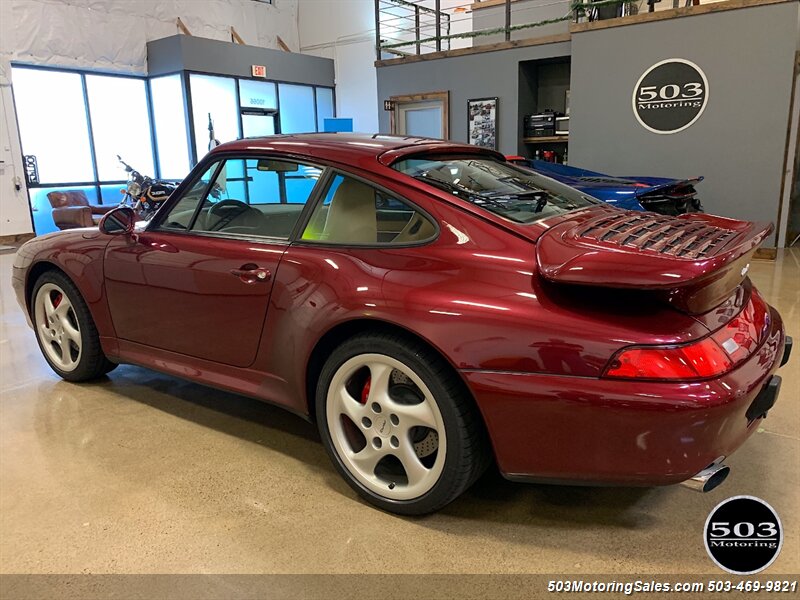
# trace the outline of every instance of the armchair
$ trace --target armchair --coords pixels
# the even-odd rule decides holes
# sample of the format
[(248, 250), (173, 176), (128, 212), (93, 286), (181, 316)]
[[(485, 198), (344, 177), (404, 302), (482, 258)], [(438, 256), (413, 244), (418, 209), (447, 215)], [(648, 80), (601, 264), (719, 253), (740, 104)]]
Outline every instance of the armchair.
[(57, 227), (61, 230), (75, 228), (96, 226), (103, 215), (114, 207), (114, 205), (102, 206), (90, 204), (84, 192), (78, 190), (48, 192), (47, 197), (52, 207), (52, 217)]

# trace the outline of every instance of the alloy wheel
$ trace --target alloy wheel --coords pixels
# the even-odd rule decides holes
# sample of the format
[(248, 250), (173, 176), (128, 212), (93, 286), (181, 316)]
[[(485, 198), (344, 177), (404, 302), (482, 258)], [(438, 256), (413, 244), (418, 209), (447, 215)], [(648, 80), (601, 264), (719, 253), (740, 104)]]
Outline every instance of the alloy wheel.
[(62, 371), (69, 372), (76, 368), (81, 358), (82, 342), (80, 327), (75, 310), (69, 298), (60, 286), (53, 283), (46, 283), (39, 288), (34, 303), (34, 319), (36, 331), (44, 351), (52, 363)]
[(442, 415), (430, 390), (412, 369), (398, 360), (382, 354), (362, 354), (349, 359), (335, 372), (328, 390), (326, 408), (327, 424), (335, 450), (345, 467), (359, 483), (372, 492), (391, 500), (407, 500), (419, 498), (434, 487), (443, 470), (446, 452), (446, 437)]

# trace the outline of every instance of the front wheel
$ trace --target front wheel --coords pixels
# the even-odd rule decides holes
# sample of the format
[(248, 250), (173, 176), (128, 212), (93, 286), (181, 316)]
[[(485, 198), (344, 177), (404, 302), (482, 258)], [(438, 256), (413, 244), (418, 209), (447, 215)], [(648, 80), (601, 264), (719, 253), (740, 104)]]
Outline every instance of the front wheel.
[(88, 308), (79, 292), (70, 279), (58, 271), (47, 271), (39, 277), (34, 286), (33, 293), (32, 319), (38, 343), (47, 362), (56, 373), (64, 379), (77, 382), (96, 378), (112, 370), (116, 365), (108, 360), (102, 352), (97, 331)]
[(322, 370), (316, 396), (318, 424), (325, 447), (336, 467), (348, 483), (364, 498), (382, 509), (401, 514), (422, 514), (438, 510), (461, 494), (484, 470), (489, 458), (482, 423), (462, 382), (446, 363), (422, 344), (393, 334), (375, 333), (359, 335), (347, 341), (334, 351)]

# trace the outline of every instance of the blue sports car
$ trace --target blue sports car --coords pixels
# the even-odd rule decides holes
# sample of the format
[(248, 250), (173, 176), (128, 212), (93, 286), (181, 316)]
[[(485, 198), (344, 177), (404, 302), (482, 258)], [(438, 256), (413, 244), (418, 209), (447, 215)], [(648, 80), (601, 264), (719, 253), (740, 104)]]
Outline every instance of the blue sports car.
[(582, 191), (591, 196), (623, 209), (655, 212), (668, 215), (676, 215), (691, 212), (702, 212), (703, 209), (694, 186), (704, 178), (674, 179), (654, 177), (617, 177), (561, 164), (509, 155), (508, 160), (514, 163), (531, 169)]

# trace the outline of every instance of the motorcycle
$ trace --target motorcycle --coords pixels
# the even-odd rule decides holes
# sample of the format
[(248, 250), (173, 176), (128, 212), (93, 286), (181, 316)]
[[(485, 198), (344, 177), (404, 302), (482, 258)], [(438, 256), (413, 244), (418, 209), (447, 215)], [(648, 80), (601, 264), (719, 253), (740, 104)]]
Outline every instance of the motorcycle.
[(132, 207), (142, 220), (149, 220), (174, 191), (177, 186), (170, 182), (154, 179), (148, 176), (144, 176), (123, 160), (120, 155), (116, 155), (128, 175), (128, 180), (126, 188), (122, 189), (123, 198), (119, 205)]

